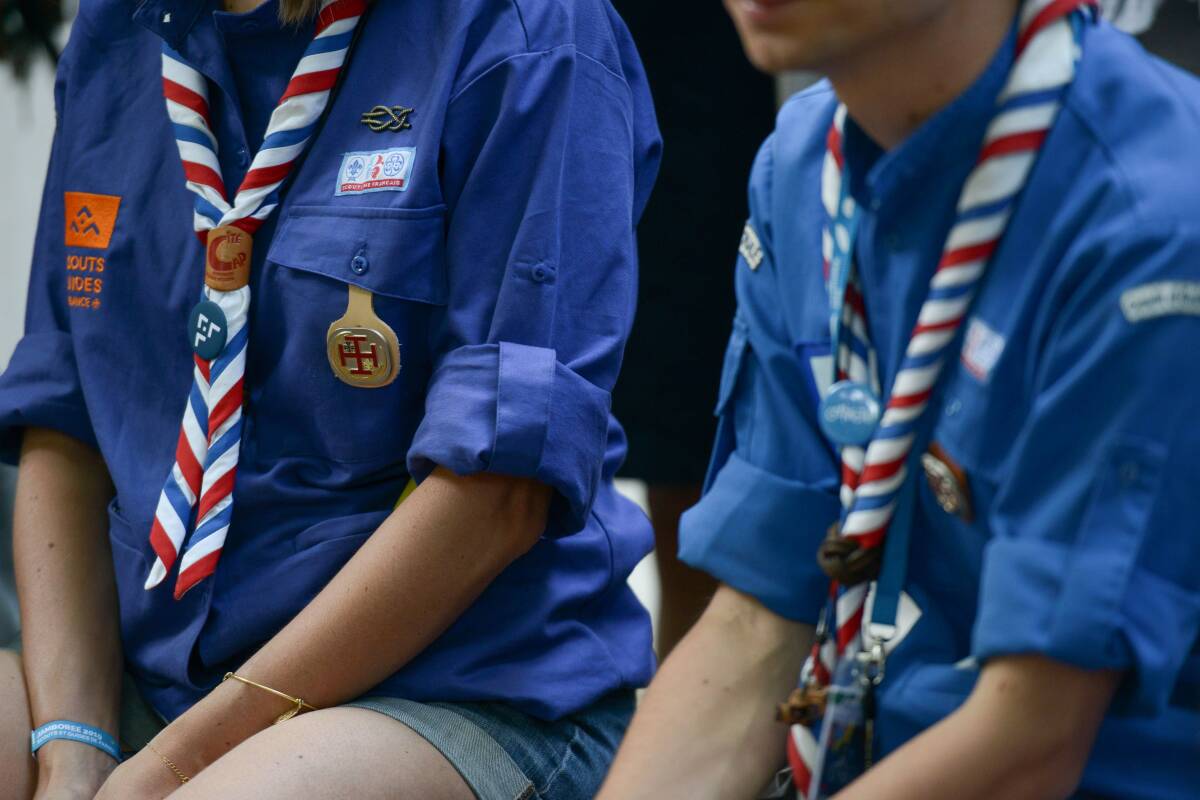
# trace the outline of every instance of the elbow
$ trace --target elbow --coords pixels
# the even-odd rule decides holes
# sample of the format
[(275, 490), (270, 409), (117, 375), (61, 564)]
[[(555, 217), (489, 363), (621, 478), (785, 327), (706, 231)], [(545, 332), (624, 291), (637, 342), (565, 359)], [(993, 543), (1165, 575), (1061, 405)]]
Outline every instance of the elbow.
[(498, 525), (505, 533), (505, 539), (512, 545), (510, 553), (513, 560), (525, 554), (540, 540), (546, 529), (553, 490), (546, 485), (531, 479), (509, 477), (507, 489), (501, 493), (495, 513)]
[(468, 503), (489, 533), (489, 538), (502, 551), (498, 554), (510, 562), (525, 554), (539, 541), (546, 529), (553, 490), (549, 486), (532, 479), (484, 472), (464, 477), (451, 477), (442, 467), (437, 472), (457, 483), (463, 491), (457, 501)]

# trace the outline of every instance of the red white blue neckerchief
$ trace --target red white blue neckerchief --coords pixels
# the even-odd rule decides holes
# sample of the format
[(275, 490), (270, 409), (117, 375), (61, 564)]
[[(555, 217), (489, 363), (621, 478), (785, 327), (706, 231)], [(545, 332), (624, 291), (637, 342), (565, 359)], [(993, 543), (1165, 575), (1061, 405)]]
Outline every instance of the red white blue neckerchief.
[[(253, 236), (278, 206), (280, 189), (309, 142), (328, 103), (350, 49), (356, 28), (366, 9), (368, 0), (323, 0), (313, 36), (268, 124), (263, 142), (231, 203), (228, 199), (217, 155), (217, 141), (211, 130), (207, 80), (165, 44), (163, 50), (163, 90), (189, 189), (195, 194), (193, 225), (202, 245), (208, 244), (208, 231), (231, 225)], [(184, 413), (173, 465), (161, 492), (149, 538), (156, 557), (144, 586), (149, 591), (166, 579), (178, 557), (179, 567), (174, 593), (176, 599), (214, 572), (230, 526), (242, 427), (243, 383), (248, 336), (249, 285), (233, 291), (219, 291), (206, 285), (203, 298), (219, 307), (226, 323), (224, 348), (212, 359), (194, 355), (193, 380)]]
[[(1066, 91), (1073, 82), (1079, 53), (1076, 26), (1095, 16), (1094, 0), (1028, 0), (1021, 9), (1015, 61), (988, 128), (976, 166), (965, 181), (957, 207), (957, 213), (876, 430), (865, 446), (842, 446), (841, 535), (856, 540), (861, 548), (882, 547), (908, 475), (910, 458), (920, 422), (988, 264), (998, 245), (1043, 143), (1056, 120)], [(877, 369), (866, 322), (866, 308), (852, 261), (852, 222), (858, 214), (852, 198), (843, 189), (844, 164), (841, 146), (846, 110), (841, 106), (830, 129), (821, 190), (829, 221), (822, 240), (827, 273), (837, 279), (835, 262), (843, 261), (851, 273), (844, 278), (845, 297), (833, 299), (839, 338), (835, 360), (838, 380), (878, 387)], [(871, 605), (874, 584), (841, 589), (835, 583), (831, 588), (835, 635), (818, 637), (800, 680), (827, 687), (839, 663), (878, 643), (888, 650), (897, 640), (879, 641), (864, 623), (864, 610)], [(820, 792), (820, 771), (824, 756), (812, 731), (804, 725), (792, 725), (786, 748), (798, 797), (816, 799)], [(873, 641), (864, 642), (864, 626)]]

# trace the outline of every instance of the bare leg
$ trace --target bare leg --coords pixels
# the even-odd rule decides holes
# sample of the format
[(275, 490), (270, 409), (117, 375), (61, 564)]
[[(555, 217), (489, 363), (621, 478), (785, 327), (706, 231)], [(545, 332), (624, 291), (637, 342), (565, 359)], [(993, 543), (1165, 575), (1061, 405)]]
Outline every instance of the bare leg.
[(353, 708), (336, 708), (309, 713), (261, 732), (228, 753), (171, 795), (171, 800), (194, 800), (218, 798), (222, 800), (260, 800), (278, 797), (302, 797), (308, 800), (374, 800), (473, 800), (474, 794), (452, 765), (432, 745), (403, 724), (372, 710)]
[(661, 604), (657, 648), (659, 659), (663, 660), (699, 618), (716, 590), (717, 583), (711, 576), (687, 566), (677, 559), (679, 517), (700, 499), (701, 485), (680, 485), (650, 484), (648, 488), (648, 503), (656, 540), (656, 557), (661, 586)]
[(27, 695), (19, 655), (10, 651), (0, 651), (0, 787), (4, 787), (3, 794), (22, 800), (33, 795), (36, 778), (35, 763), (29, 753), (29, 733), (31, 728)]

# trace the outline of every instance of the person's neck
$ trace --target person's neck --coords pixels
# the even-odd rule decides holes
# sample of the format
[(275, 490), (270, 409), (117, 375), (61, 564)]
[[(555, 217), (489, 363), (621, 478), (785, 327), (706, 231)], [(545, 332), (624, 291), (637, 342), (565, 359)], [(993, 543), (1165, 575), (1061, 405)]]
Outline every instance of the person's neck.
[(255, 9), (267, 1), (265, 0), (223, 0), (223, 6), (225, 11), (233, 13), (246, 13)]
[(935, 17), (838, 62), (827, 66), (826, 70), (839, 98), (847, 107), (849, 114), (866, 133), (885, 149), (891, 149), (903, 141), (923, 123), (956, 98), (981, 75), (1001, 45), (1014, 19), (1019, 0), (964, 0), (951, 3)]

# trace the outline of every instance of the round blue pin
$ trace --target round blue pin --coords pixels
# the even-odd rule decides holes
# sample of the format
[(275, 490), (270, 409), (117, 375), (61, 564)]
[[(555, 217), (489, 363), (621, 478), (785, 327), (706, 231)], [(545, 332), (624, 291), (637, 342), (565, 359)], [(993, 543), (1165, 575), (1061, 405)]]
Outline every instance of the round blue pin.
[(203, 300), (196, 305), (191, 314), (189, 324), (190, 343), (195, 354), (205, 360), (211, 360), (220, 355), (226, 343), (228, 334), (228, 325), (226, 317), (219, 305), (207, 300)]
[(882, 405), (877, 395), (866, 384), (850, 381), (839, 381), (832, 386), (819, 407), (819, 423), (823, 432), (831, 441), (840, 446), (861, 446), (869, 442), (877, 427), (882, 415)]

